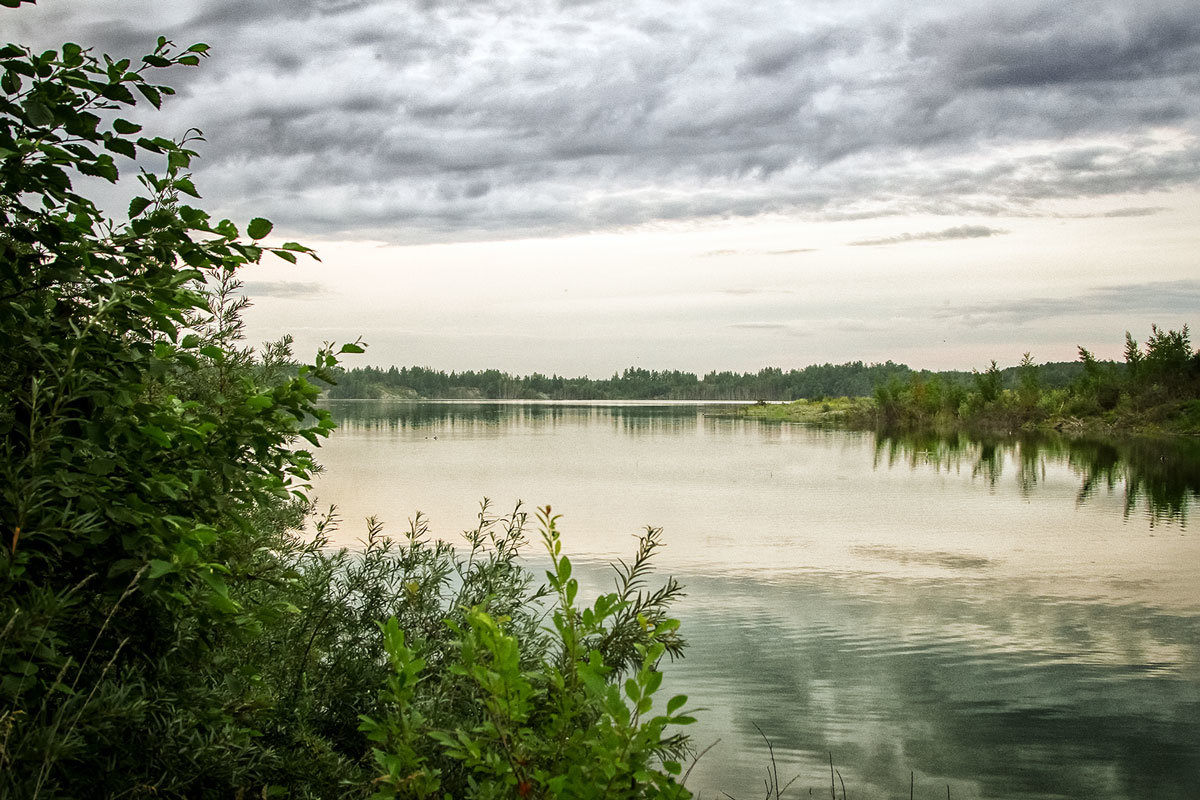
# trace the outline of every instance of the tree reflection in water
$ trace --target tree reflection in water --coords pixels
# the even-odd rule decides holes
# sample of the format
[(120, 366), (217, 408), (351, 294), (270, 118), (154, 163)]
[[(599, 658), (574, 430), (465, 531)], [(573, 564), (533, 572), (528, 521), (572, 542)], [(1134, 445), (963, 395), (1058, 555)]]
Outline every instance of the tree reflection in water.
[(1190, 506), (1200, 495), (1200, 441), (1189, 438), (1122, 438), (1070, 437), (1052, 434), (1025, 434), (1009, 436), (978, 436), (960, 432), (951, 433), (882, 431), (876, 437), (874, 466), (930, 465), (939, 470), (970, 470), (972, 477), (980, 477), (994, 487), (1010, 467), (1023, 494), (1032, 493), (1045, 478), (1047, 464), (1067, 464), (1081, 479), (1076, 503), (1085, 503), (1101, 492), (1123, 492), (1126, 516), (1143, 507), (1152, 526), (1168, 522), (1185, 527)]

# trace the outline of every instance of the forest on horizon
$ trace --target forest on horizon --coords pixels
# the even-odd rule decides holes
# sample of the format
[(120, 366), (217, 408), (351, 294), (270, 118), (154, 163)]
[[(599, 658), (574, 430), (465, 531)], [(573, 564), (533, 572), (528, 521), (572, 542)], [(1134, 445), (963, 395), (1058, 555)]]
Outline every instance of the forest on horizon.
[[(829, 363), (788, 370), (771, 366), (755, 372), (712, 371), (702, 376), (679, 370), (653, 370), (631, 367), (604, 379), (541, 374), (515, 375), (495, 369), (447, 372), (423, 366), (357, 367), (336, 372), (337, 383), (325, 392), (328, 399), (507, 399), (546, 400), (623, 400), (786, 401), (840, 397), (866, 397), (893, 381), (906, 382), (915, 377), (927, 380), (936, 378), (948, 386), (970, 387), (976, 372), (956, 370), (939, 371), (917, 370), (889, 360), (883, 363), (849, 362), (837, 365)], [(1064, 388), (1084, 372), (1082, 362), (1047, 362), (1036, 367), (1040, 386), (1047, 388)], [(1020, 366), (999, 370), (1005, 388), (1016, 388)], [(1101, 362), (1121, 370), (1125, 365), (1117, 362)]]

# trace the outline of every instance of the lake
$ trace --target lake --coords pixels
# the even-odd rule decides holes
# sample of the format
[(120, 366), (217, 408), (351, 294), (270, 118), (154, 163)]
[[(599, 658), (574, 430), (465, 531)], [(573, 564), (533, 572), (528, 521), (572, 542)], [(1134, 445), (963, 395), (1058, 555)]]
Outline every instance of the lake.
[(472, 527), (483, 497), (498, 511), (552, 504), (577, 573), (595, 589), (607, 586), (606, 561), (631, 553), (635, 535), (649, 525), (665, 529), (658, 571), (678, 576), (689, 595), (673, 609), (690, 644), (686, 658), (667, 666), (666, 694), (685, 693), (704, 710), (689, 731), (698, 749), (720, 740), (697, 763), (687, 783), (702, 798), (763, 796), (770, 739), (782, 781), (799, 776), (785, 797), (820, 796), (829, 789), (831, 756), (851, 798), (908, 798), (910, 772), (919, 798), (990, 798), (1200, 798), (1200, 543), (1189, 518), (1200, 493), (1200, 443), (1092, 440), (891, 436), (712, 415), (720, 408), (693, 404), (608, 404), (331, 401), (340, 428), (318, 454), (326, 470), (315, 483), (319, 504), (336, 503), (343, 521), (337, 540), (352, 545), (365, 529), (361, 519), (375, 514), (398, 536), (419, 509), (442, 539)]

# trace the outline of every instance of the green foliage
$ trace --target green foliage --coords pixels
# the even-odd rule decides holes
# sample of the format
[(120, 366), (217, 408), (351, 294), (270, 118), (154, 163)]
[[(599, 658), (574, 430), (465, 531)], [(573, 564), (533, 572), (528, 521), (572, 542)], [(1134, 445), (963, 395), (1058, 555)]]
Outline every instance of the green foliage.
[[(564, 400), (593, 399), (750, 400), (782, 400), (872, 397), (878, 389), (918, 378), (962, 399), (972, 384), (971, 372), (915, 370), (892, 362), (868, 364), (858, 361), (836, 365), (824, 364), (789, 370), (769, 366), (755, 373), (713, 372), (701, 375), (673, 370), (660, 371), (631, 368), (606, 379), (534, 374), (519, 376), (493, 369), (449, 373), (426, 367), (357, 367), (337, 374), (337, 385), (328, 390), (329, 398), (384, 399), (448, 398), (455, 399), (547, 399)], [(1039, 384), (1046, 389), (1065, 388), (1081, 373), (1081, 365), (1073, 361), (1036, 365)], [(1018, 367), (999, 370), (1004, 389), (1016, 387)], [(948, 397), (941, 405), (951, 407)]]
[[(684, 739), (666, 729), (692, 723), (683, 695), (673, 697), (655, 714), (654, 697), (663, 679), (657, 665), (664, 655), (680, 653), (678, 622), (665, 616), (666, 605), (679, 589), (672, 581), (656, 593), (639, 589), (661, 532), (651, 528), (641, 540), (634, 563), (618, 567), (617, 590), (598, 596), (590, 607), (578, 606), (579, 584), (563, 551), (557, 521), (548, 507), (539, 513), (543, 543), (554, 567), (545, 574), (553, 602), (548, 611), (550, 626), (531, 630), (523, 602), (516, 617), (496, 613), (491, 602), (459, 607), (461, 613), (446, 620), (453, 639), (450, 650), (423, 638), (406, 641), (405, 627), (393, 619), (382, 627), (392, 670), (385, 695), (390, 710), (382, 719), (364, 715), (361, 727), (377, 745), (373, 753), (382, 772), (376, 797), (537, 798), (685, 798), (691, 796), (676, 780)], [(444, 665), (438, 672), (426, 669), (432, 662)]]
[(1186, 325), (1179, 331), (1163, 331), (1152, 325), (1152, 334), (1146, 341), (1144, 357), (1141, 361), (1141, 378), (1147, 384), (1161, 386), (1170, 396), (1178, 396), (1190, 385), (1194, 385), (1200, 375), (1196, 357), (1191, 348), (1189, 329)]
[(999, 398), (1003, 385), (997, 364), (994, 359), (984, 373), (973, 372), (975, 390), (982, 404), (994, 403)]
[(1124, 352), (1127, 373), (1132, 381), (1139, 381), (1142, 377), (1143, 356), (1136, 341), (1132, 337), (1129, 331), (1126, 331), (1125, 336), (1126, 342)]
[(893, 377), (906, 378), (911, 371), (907, 366), (891, 363), (864, 365), (861, 361), (837, 365), (827, 364), (786, 371), (776, 367), (765, 368), (755, 373), (711, 372), (702, 376), (676, 370), (662, 371), (630, 368), (607, 379), (536, 374), (518, 377), (494, 369), (448, 373), (425, 367), (358, 367), (338, 375), (338, 385), (329, 391), (330, 398), (418, 398), (563, 399), (788, 400), (848, 396), (870, 396), (876, 387)]
[(1019, 383), (1017, 393), (1022, 410), (1028, 415), (1035, 413), (1041, 396), (1041, 385), (1036, 365), (1034, 364), (1030, 353), (1026, 351), (1023, 355), (1018, 372), (1018, 379)]
[[(208, 51), (204, 44), (180, 50), (162, 37), (139, 65), (97, 56), (73, 43), (38, 54), (13, 44), (0, 48), (0, 339), (8, 355), (0, 369), (0, 493), (0, 732), (0, 796), (101, 796), (120, 792), (224, 796), (268, 759), (244, 713), (251, 696), (233, 683), (227, 644), (248, 638), (279, 610), (280, 597), (248, 606), (238, 587), (268, 536), (299, 521), (301, 490), (313, 471), (312, 455), (296, 441), (319, 442), (334, 425), (315, 399), (338, 359), (328, 348), (310, 365), (295, 367), (285, 341), (257, 360), (240, 346), (235, 271), (269, 253), (308, 252), (244, 243), (229, 220), (216, 221), (184, 200), (198, 195), (187, 171), (198, 131), (178, 141), (148, 135), (118, 114), (144, 99), (157, 107), (174, 90), (147, 79), (157, 69), (198, 64)], [(137, 157), (159, 161), (163, 169), (137, 174), (143, 191), (130, 202), (127, 220), (112, 220), (77, 188), (97, 179), (115, 184)]]
[[(658, 534), (648, 533), (631, 565), (619, 564), (617, 592), (568, 623), (588, 667), (552, 654), (554, 638), (542, 625), (544, 593), (516, 560), (524, 539), (524, 513), (493, 518), (485, 505), (461, 552), (431, 537), (419, 516), (402, 542), (387, 540), (373, 521), (359, 550), (329, 550), (332, 512), (311, 540), (295, 535), (310, 511), (303, 489), (316, 468), (311, 451), (335, 426), (316, 398), (337, 372), (339, 354), (363, 352), (359, 343), (324, 348), (310, 365), (296, 365), (288, 337), (255, 351), (243, 345), (239, 269), (271, 252), (289, 262), (311, 251), (296, 243), (266, 246), (272, 223), (255, 217), (241, 240), (238, 227), (188, 204), (198, 193), (188, 173), (199, 131), (176, 141), (150, 135), (118, 114), (143, 99), (157, 108), (173, 91), (146, 78), (158, 69), (199, 64), (208, 47), (178, 48), (162, 37), (140, 64), (98, 56), (74, 44), (39, 54), (11, 44), (0, 50), (0, 339), (9, 357), (0, 365), (0, 494), (0, 797), (362, 797), (372, 789), (371, 737), (406, 764), (435, 745), (416, 716), (396, 731), (389, 709), (428, 702), (437, 730), (486, 737), (484, 710), (503, 725), (543, 724), (554, 713), (541, 684), (517, 704), (499, 705), (492, 664), (514, 688), (547, 664), (582, 686), (584, 673), (610, 682), (630, 671), (639, 710), (658, 686), (657, 659), (684, 646), (664, 609), (680, 590), (672, 580), (654, 593), (642, 588)], [(616, 715), (631, 744), (619, 773), (657, 787), (664, 780), (645, 760), (671, 743), (654, 720)], [(143, 167), (125, 220), (110, 219), (78, 187), (96, 179), (116, 183), (134, 158), (158, 162), (158, 172)], [(441, 786), (481, 785), (487, 775), (438, 747), (428, 756)], [(601, 722), (581, 691), (611, 700), (612, 692), (596, 685), (569, 695), (579, 708), (554, 728), (571, 742), (602, 733), (569, 727)], [(359, 728), (364, 718), (384, 718), (383, 739)], [(406, 648), (419, 645), (422, 656), (406, 660)]]

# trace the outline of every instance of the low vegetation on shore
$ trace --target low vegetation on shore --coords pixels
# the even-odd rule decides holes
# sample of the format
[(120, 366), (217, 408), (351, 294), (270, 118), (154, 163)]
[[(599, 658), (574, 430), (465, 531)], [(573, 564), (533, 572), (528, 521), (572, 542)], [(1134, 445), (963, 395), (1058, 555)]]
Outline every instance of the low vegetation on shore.
[(876, 387), (871, 397), (800, 400), (784, 404), (757, 404), (723, 414), (763, 419), (872, 428), (943, 431), (958, 429), (1006, 432), (1054, 429), (1061, 432), (1167, 433), (1200, 434), (1200, 351), (1193, 351), (1187, 325), (1179, 331), (1153, 328), (1143, 347), (1126, 332), (1125, 363), (1100, 362), (1081, 346), (1078, 374), (1063, 386), (1045, 386), (1040, 369), (1027, 353), (1009, 380), (994, 362), (982, 373), (975, 372), (969, 385), (912, 372), (905, 381), (894, 377)]
[(911, 379), (906, 383), (894, 381), (875, 389), (873, 415), (852, 421), (889, 427), (932, 428), (959, 426), (969, 428), (1012, 431), (1051, 428), (1062, 431), (1103, 431), (1149, 433), (1200, 433), (1200, 352), (1193, 350), (1187, 325), (1178, 330), (1163, 330), (1154, 325), (1142, 346), (1126, 332), (1124, 364), (1098, 362), (1087, 349), (1080, 347), (1081, 374), (1066, 387), (1050, 388), (1043, 385), (1028, 352), (1018, 368), (1016, 388), (1006, 388), (994, 361), (986, 371), (974, 374), (971, 388), (964, 391), (933, 381)]

